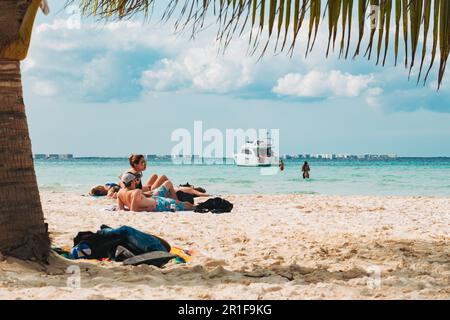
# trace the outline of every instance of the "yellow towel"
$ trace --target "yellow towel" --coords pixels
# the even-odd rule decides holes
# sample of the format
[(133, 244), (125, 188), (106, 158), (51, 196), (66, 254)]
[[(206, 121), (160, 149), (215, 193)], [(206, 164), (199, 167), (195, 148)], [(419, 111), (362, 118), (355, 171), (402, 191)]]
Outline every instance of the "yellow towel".
[(171, 249), (170, 253), (171, 253), (178, 256), (183, 259), (187, 262), (190, 262), (192, 259), (192, 255), (195, 253), (191, 250), (187, 250), (177, 247), (171, 247)]

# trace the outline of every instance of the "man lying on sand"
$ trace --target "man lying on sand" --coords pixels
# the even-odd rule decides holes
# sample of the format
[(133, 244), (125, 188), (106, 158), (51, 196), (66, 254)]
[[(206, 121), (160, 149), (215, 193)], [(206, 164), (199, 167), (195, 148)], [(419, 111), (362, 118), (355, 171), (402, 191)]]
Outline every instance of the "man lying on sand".
[(140, 189), (136, 188), (139, 178), (132, 173), (127, 172), (121, 176), (121, 181), (125, 187), (118, 192), (118, 201), (119, 209), (123, 210), (139, 212), (159, 212), (170, 211), (172, 206), (174, 206), (176, 211), (187, 211), (195, 209), (195, 205), (188, 202), (183, 202), (179, 201), (174, 198), (169, 198), (158, 195), (173, 196), (173, 185), (167, 184), (164, 186), (164, 190), (161, 190), (154, 195), (153, 194), (149, 197)]

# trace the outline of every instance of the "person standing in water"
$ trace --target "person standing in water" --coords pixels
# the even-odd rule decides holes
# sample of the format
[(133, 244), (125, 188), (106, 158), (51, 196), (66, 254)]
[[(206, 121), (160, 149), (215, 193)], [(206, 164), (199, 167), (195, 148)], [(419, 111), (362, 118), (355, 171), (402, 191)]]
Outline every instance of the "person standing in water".
[(284, 164), (283, 160), (280, 159), (279, 163), (279, 167), (280, 171), (283, 171), (284, 169)]
[(309, 165), (307, 161), (305, 161), (303, 165), (301, 171), (302, 169), (303, 175), (303, 179), (309, 179), (310, 177), (310, 173), (309, 175), (310, 169)]

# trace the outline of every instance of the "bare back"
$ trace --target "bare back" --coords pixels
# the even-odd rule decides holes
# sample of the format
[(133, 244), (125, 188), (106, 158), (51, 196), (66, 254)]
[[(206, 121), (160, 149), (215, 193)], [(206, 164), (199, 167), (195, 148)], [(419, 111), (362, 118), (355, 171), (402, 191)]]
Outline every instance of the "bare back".
[(142, 190), (138, 189), (133, 190), (121, 189), (118, 194), (118, 202), (120, 210), (126, 210), (127, 207), (130, 211), (141, 212), (148, 211), (146, 212), (155, 211), (156, 207), (156, 203), (154, 199), (146, 197), (142, 192)]

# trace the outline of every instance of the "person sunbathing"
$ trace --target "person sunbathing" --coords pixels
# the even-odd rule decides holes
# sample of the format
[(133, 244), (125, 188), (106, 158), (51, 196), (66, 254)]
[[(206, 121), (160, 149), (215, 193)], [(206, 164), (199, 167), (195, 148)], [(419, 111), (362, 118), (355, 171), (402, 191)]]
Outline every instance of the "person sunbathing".
[(120, 189), (120, 188), (119, 184), (113, 183), (107, 183), (104, 185), (99, 185), (94, 187), (90, 190), (89, 195), (94, 196), (106, 196), (111, 199), (117, 199), (117, 194)]
[(165, 197), (168, 198), (177, 199), (177, 192), (181, 191), (182, 192), (189, 194), (195, 197), (207, 197), (210, 195), (205, 192), (201, 192), (191, 187), (177, 187), (175, 188), (172, 182), (168, 180), (167, 180), (159, 187), (145, 194), (147, 194), (153, 196)]
[[(137, 188), (139, 178), (135, 175), (131, 173), (126, 173), (121, 176), (121, 181), (125, 187), (118, 192), (118, 201), (119, 209), (122, 210), (140, 212), (158, 212), (171, 211), (172, 205), (176, 211), (187, 211), (195, 209), (195, 205), (188, 202), (182, 202), (173, 198), (168, 198), (156, 195), (149, 196), (144, 194), (143, 190)], [(163, 194), (166, 195), (170, 195), (171, 191), (169, 190)]]

